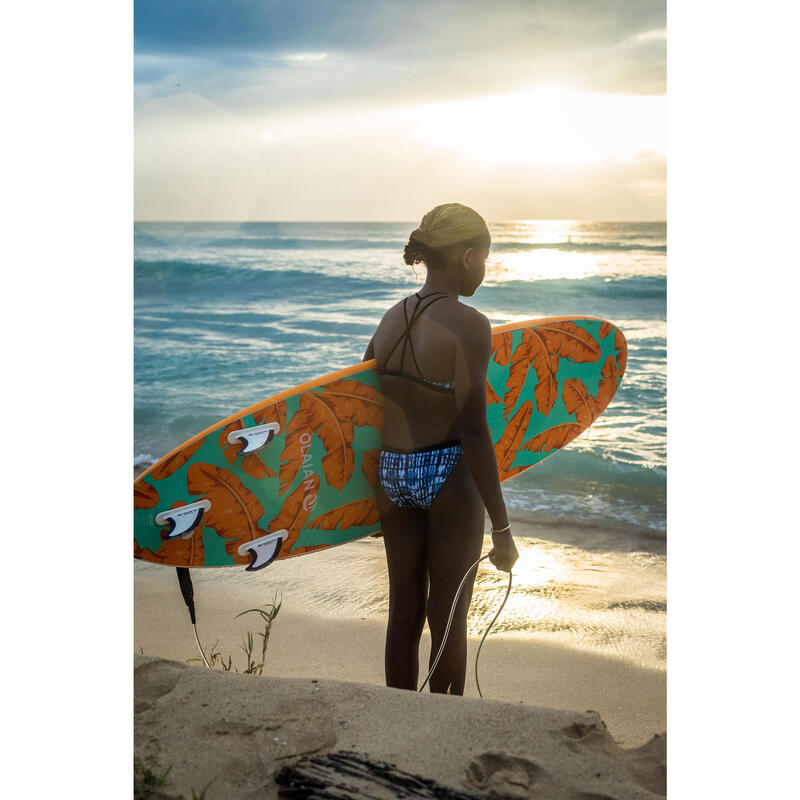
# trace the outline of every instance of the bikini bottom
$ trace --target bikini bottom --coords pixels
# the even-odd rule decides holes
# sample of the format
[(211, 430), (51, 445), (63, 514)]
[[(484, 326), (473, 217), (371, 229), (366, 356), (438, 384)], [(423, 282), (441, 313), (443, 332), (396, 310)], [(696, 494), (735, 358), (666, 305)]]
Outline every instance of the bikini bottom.
[(382, 449), (379, 455), (378, 477), (387, 496), (399, 507), (427, 510), (462, 454), (462, 448), (459, 440), (451, 440), (413, 450), (386, 448)]

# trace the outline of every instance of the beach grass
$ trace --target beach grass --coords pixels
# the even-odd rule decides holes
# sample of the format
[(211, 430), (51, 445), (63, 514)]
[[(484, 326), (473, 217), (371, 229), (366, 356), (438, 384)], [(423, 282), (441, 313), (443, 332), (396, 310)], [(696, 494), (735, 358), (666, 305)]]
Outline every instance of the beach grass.
[[(254, 637), (253, 630), (248, 630), (243, 634), (241, 648), (246, 658), (246, 666), (242, 669), (242, 674), (250, 674), (261, 675), (266, 662), (266, 653), (273, 624), (279, 613), (282, 604), (277, 591), (272, 602), (260, 607), (248, 609), (235, 616), (234, 620), (247, 614), (256, 614), (261, 617), (264, 626), (263, 631), (257, 632)], [(218, 639), (211, 648), (207, 659), (210, 667), (219, 671), (234, 672), (239, 672), (238, 667), (234, 664), (232, 655), (228, 653), (227, 662), (223, 655), (218, 651)], [(256, 641), (255, 636), (261, 637), (260, 657), (256, 658)], [(200, 657), (187, 658), (187, 662), (203, 661)]]

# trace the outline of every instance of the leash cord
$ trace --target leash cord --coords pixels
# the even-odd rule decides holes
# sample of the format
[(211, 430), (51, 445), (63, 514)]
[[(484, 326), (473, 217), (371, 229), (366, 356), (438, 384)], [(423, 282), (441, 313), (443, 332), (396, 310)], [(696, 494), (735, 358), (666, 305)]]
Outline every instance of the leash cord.
[(209, 664), (207, 660), (199, 639), (197, 631), (196, 624), (193, 623), (192, 625), (197, 646), (199, 650), (202, 657), (202, 661), (207, 668), (211, 669), (211, 665)]
[[(441, 646), (426, 678), (417, 693), (421, 693), (427, 684), (435, 669), (443, 652), (454, 615), (457, 603), (466, 581), (473, 569), (476, 569), (480, 561), (489, 558), (489, 553), (480, 558), (470, 566), (462, 579), (455, 596), (445, 630)], [(475, 676), (479, 695), (483, 698), (478, 681), (478, 674), (477, 670), (478, 660), (483, 642), (494, 624), (503, 608), (510, 593), (512, 581), (512, 573), (509, 571), (509, 583), (505, 598), (494, 618), (487, 628), (482, 638), (476, 655), (475, 666)]]
[(478, 661), (481, 648), (485, 639), (504, 607), (511, 591), (512, 579), (512, 574), (509, 570), (509, 582), (505, 597), (501, 605), (492, 621), (484, 633), (478, 648), (475, 660), (475, 678), (478, 691), (480, 697), (483, 697), (478, 679)]

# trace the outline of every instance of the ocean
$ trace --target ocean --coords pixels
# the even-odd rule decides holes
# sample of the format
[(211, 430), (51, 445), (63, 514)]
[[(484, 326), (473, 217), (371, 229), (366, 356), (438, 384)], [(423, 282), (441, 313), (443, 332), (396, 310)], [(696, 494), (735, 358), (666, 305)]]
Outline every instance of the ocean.
[[(493, 324), (557, 315), (584, 315), (604, 318), (621, 327), (628, 341), (627, 369), (615, 398), (595, 424), (562, 451), (502, 485), (520, 555), (513, 571), (513, 590), (491, 636), (524, 636), (624, 660), (648, 669), (666, 668), (666, 232), (664, 223), (519, 221), (490, 224), (493, 240), (484, 283), (467, 302), (486, 314)], [(194, 434), (225, 417), (292, 386), (359, 361), (386, 308), (423, 286), (425, 265), (409, 268), (402, 260), (402, 250), (415, 223), (135, 223), (134, 301), (135, 435), (134, 473), (139, 472)], [(271, 601), (276, 591), (291, 610), (325, 616), (387, 620), (388, 580), (382, 539), (367, 538), (306, 557), (281, 561), (261, 573), (230, 569), (194, 570), (196, 590), (203, 603), (222, 603), (230, 615)], [(508, 577), (483, 560), (477, 572), (468, 621), (469, 636), (481, 636), (502, 602)], [(134, 571), (175, 583), (173, 571), (138, 561)]]
[[(136, 222), (134, 229), (134, 378), (135, 392), (134, 469), (142, 470), (194, 434), (237, 411), (299, 383), (360, 361), (385, 309), (423, 286), (425, 266), (407, 267), (401, 251), (416, 223), (286, 223), (282, 222), (198, 223)], [(660, 537), (666, 535), (666, 225), (662, 222), (588, 222), (538, 220), (490, 223), (493, 240), (484, 283), (466, 303), (482, 311), (493, 324), (556, 315), (585, 315), (605, 318), (621, 328), (629, 342), (627, 368), (618, 394), (597, 422), (562, 451), (502, 486), (510, 513), (535, 518), (631, 525)]]

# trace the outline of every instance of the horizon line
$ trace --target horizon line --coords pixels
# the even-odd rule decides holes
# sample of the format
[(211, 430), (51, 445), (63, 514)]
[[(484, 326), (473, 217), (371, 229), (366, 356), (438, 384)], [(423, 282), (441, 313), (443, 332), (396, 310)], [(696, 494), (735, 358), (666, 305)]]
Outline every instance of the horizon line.
[[(352, 219), (348, 220), (316, 219), (234, 219), (229, 220), (211, 219), (134, 219), (133, 224), (160, 223), (202, 223), (225, 224), (248, 223), (288, 223), (292, 224), (305, 223), (341, 224), (356, 223), (376, 223), (381, 224), (390, 223), (417, 224), (415, 220), (401, 219)], [(511, 222), (535, 222), (539, 221), (570, 222), (621, 223), (666, 223), (667, 219), (595, 219), (587, 218), (581, 219), (556, 217), (552, 218), (544, 217), (521, 217), (515, 218), (489, 220), (489, 224)]]

